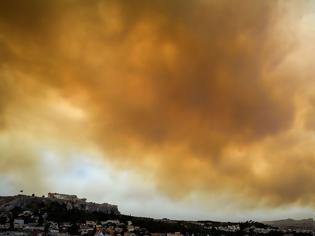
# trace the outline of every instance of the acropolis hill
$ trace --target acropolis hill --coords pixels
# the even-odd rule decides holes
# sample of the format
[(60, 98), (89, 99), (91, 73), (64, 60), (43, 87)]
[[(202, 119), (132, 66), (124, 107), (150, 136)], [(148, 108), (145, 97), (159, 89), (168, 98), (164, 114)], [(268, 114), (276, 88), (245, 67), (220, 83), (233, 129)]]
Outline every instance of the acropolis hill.
[(16, 208), (23, 210), (37, 209), (50, 207), (53, 205), (64, 209), (71, 210), (76, 210), (83, 211), (91, 213), (96, 212), (113, 215), (119, 215), (120, 213), (118, 209), (117, 205), (114, 205), (106, 203), (100, 203), (102, 204), (91, 202), (87, 202), (85, 198), (79, 198), (75, 195), (71, 195), (55, 193), (48, 193), (48, 197), (41, 197), (24, 195), (20, 194), (15, 196), (8, 196), (0, 197), (0, 211), (10, 211)]

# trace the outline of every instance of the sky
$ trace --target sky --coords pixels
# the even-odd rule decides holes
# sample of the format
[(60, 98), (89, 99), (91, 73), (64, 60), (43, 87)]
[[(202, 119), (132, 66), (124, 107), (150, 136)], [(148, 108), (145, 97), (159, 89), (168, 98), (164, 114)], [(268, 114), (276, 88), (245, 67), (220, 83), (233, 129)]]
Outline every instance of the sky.
[(23, 189), (25, 193), (40, 195), (55, 192), (74, 194), (92, 201), (117, 204), (122, 213), (157, 218), (227, 220), (264, 220), (314, 217), (315, 199), (315, 84), (314, 76), (315, 6), (314, 1), (212, 0), (129, 0), (1, 0), (0, 5), (0, 195), (16, 194)]

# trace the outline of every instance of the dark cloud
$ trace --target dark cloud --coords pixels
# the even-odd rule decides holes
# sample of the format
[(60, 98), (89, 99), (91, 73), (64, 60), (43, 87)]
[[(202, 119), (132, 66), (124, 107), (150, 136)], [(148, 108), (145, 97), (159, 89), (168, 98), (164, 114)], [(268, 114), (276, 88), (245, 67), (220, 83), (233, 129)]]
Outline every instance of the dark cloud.
[[(1, 80), (0, 89), (11, 92), (23, 88), (23, 95), (15, 100), (14, 107), (18, 111), (26, 97), (34, 97), (35, 101), (48, 102), (47, 91), (53, 91), (74, 106), (80, 107), (89, 116), (89, 123), (81, 132), (92, 136), (92, 140), (115, 164), (142, 170), (144, 175), (153, 173), (157, 186), (164, 192), (180, 197), (194, 191), (207, 192), (223, 191), (248, 193), (248, 199), (254, 198), (277, 204), (306, 200), (312, 193), (305, 187), (293, 192), (290, 187), (308, 179), (314, 179), (313, 170), (286, 160), (291, 156), (283, 153), (281, 161), (271, 159), (267, 140), (274, 139), (277, 144), (293, 127), (297, 109), (294, 98), (293, 78), (281, 70), (292, 42), (285, 34), (285, 8), (283, 2), (251, 1), (124, 1), (34, 1), (1, 1), (0, 6), (0, 29), (3, 33), (0, 38), (0, 47), (5, 53), (1, 57), (1, 75), (11, 72), (9, 89)], [(0, 118), (5, 112), (3, 107), (12, 105), (3, 93), (0, 105)], [(271, 169), (268, 173), (255, 170), (262, 163)], [(56, 132), (61, 136), (77, 135), (70, 132), (66, 134)], [(312, 164), (314, 159), (305, 157)], [(284, 164), (288, 169), (281, 169)]]

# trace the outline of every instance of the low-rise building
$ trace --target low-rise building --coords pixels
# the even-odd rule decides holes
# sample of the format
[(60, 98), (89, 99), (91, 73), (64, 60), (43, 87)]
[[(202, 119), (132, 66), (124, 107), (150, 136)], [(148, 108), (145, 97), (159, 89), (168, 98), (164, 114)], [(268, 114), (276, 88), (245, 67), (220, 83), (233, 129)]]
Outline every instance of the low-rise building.
[(14, 223), (13, 221), (14, 227), (16, 229), (23, 229), (24, 225), (24, 219), (14, 219)]
[(176, 233), (167, 233), (167, 236), (182, 236), (184, 235), (179, 232), (174, 232)]

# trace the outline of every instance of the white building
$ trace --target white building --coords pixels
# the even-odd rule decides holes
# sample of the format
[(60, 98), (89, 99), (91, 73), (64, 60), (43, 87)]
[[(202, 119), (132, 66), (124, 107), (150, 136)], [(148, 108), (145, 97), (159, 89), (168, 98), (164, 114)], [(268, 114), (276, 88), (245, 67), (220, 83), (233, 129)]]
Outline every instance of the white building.
[(14, 219), (14, 223), (13, 221), (14, 225), (14, 228), (17, 229), (22, 229), (24, 226), (24, 219)]

